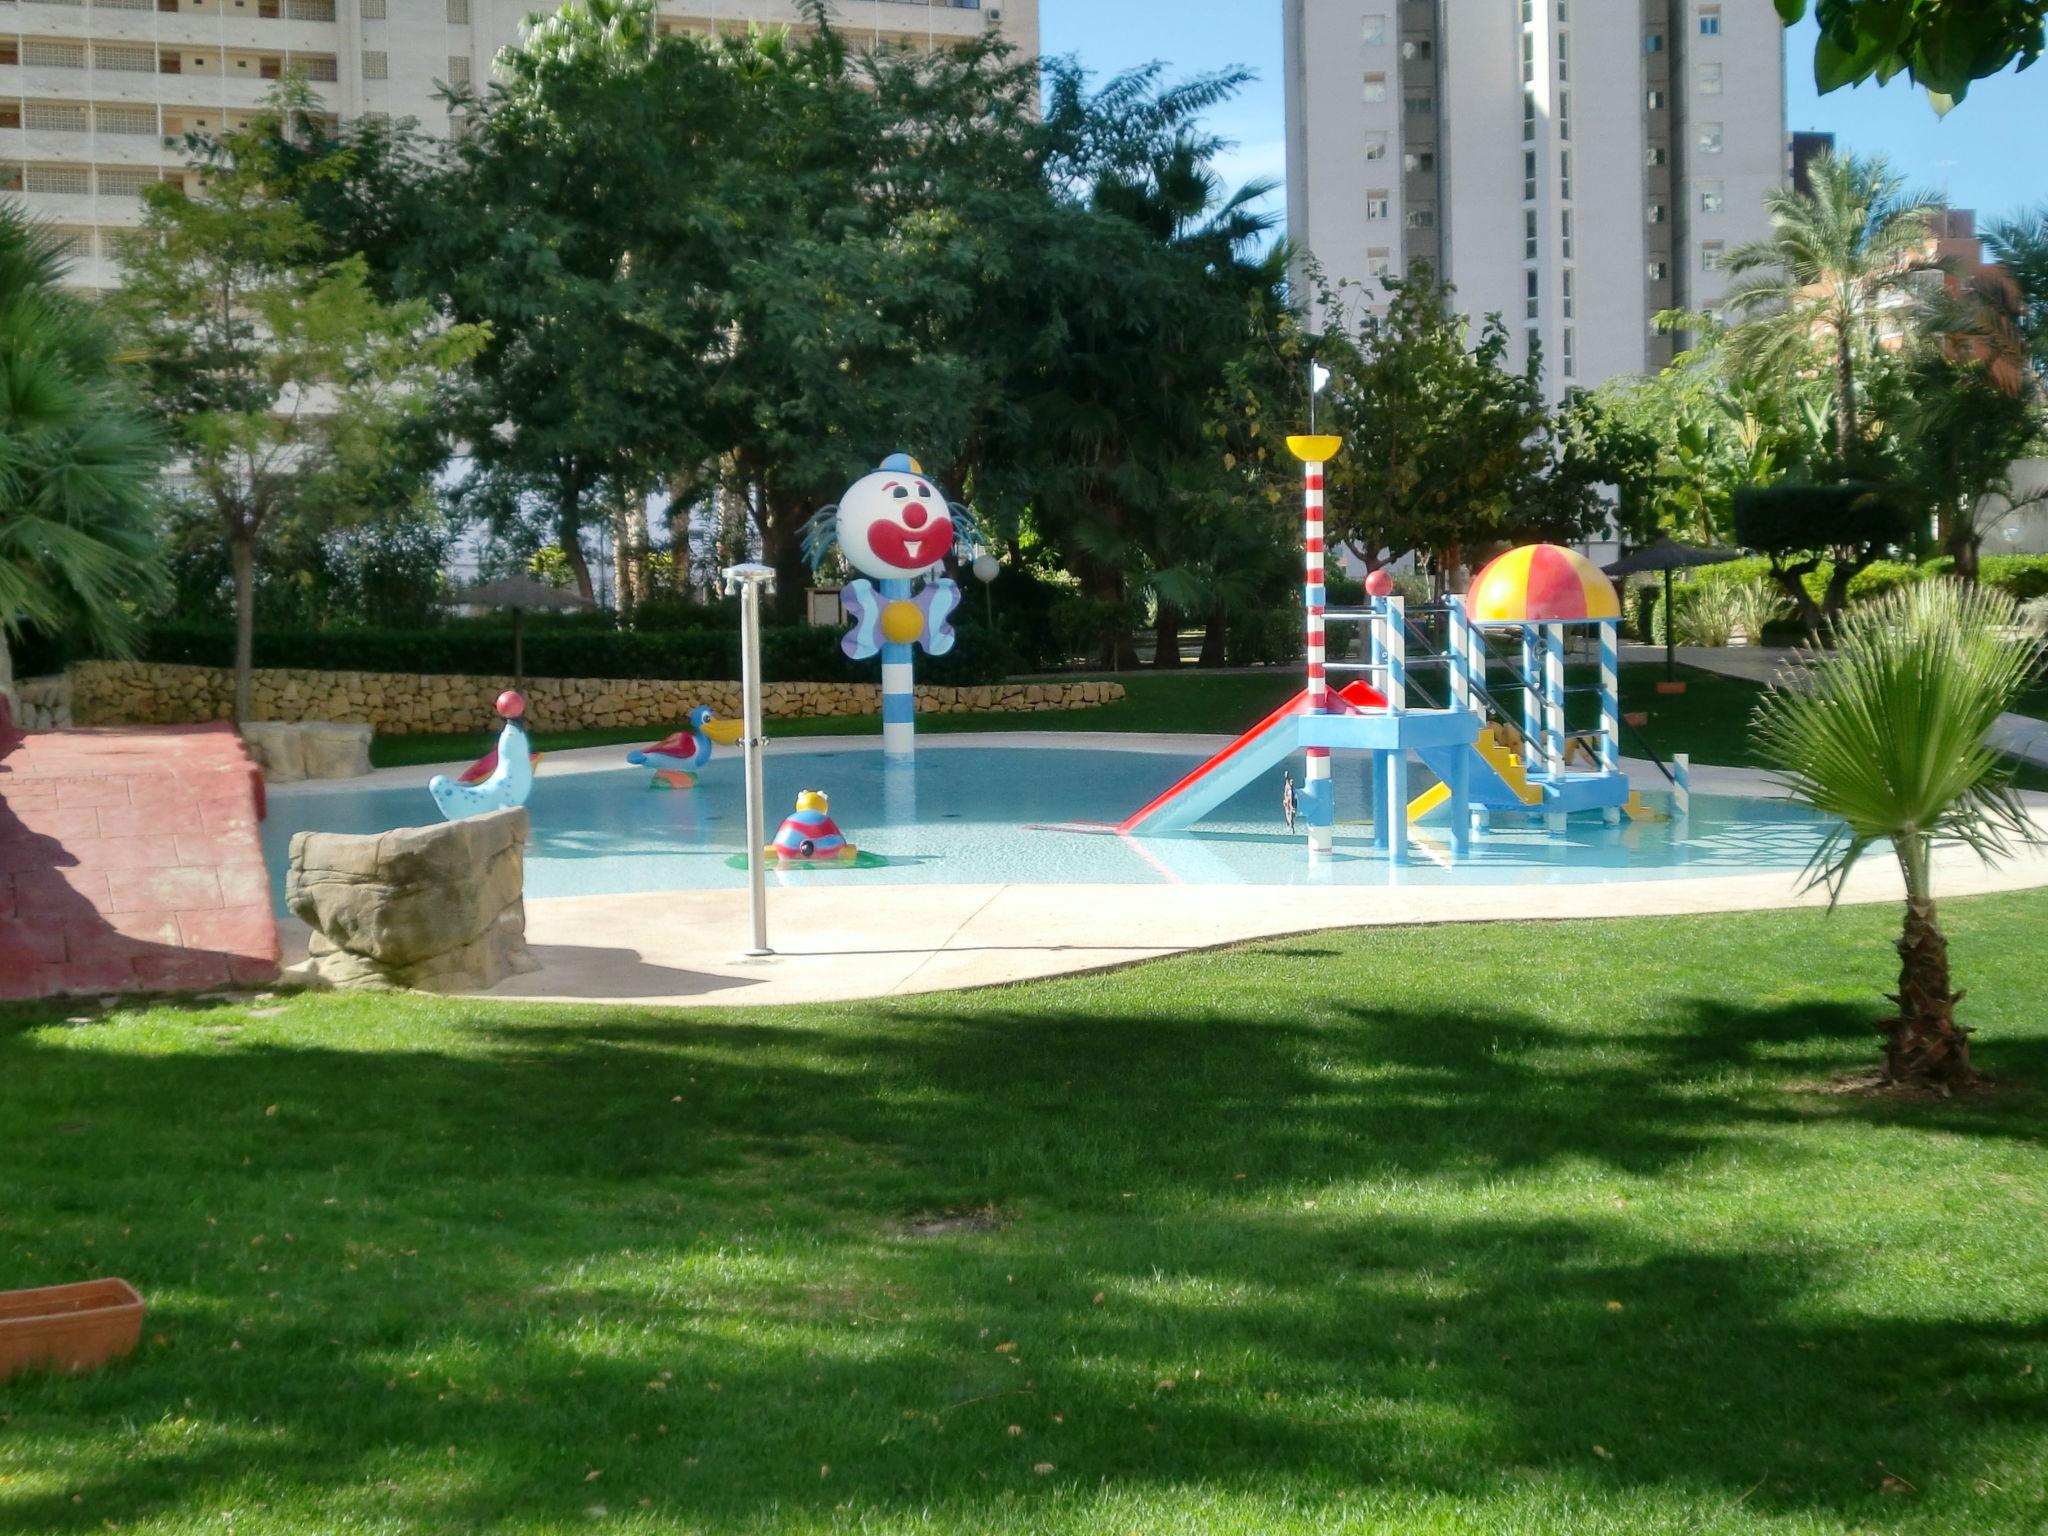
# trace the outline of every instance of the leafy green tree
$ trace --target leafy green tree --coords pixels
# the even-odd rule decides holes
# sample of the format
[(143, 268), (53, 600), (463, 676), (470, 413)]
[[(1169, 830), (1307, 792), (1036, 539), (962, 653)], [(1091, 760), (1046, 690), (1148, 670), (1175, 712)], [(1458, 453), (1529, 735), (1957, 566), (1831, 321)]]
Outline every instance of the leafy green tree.
[[(1927, 90), (1937, 110), (1943, 112), (1964, 98), (1971, 83), (2002, 71), (2016, 61), (2023, 70), (2040, 58), (2048, 25), (2048, 0), (1835, 0), (1819, 0), (1813, 5), (1821, 30), (1814, 61), (1815, 82), (1822, 94), (1874, 78), (1884, 83), (1903, 71)], [(1787, 26), (1803, 18), (1809, 10), (1809, 0), (1774, 0), (1779, 14)]]
[[(1464, 550), (1509, 536), (1519, 507), (1548, 469), (1550, 418), (1541, 387), (1540, 361), (1532, 357), (1519, 373), (1505, 366), (1510, 337), (1498, 314), (1486, 317), (1474, 343), (1467, 320), (1452, 308), (1453, 291), (1422, 267), (1405, 277), (1385, 279), (1385, 308), (1363, 308), (1354, 323), (1330, 323), (1318, 344), (1318, 359), (1332, 371), (1323, 406), (1327, 430), (1342, 433), (1346, 448), (1328, 470), (1330, 539), (1345, 544), (1370, 567), (1417, 551), (1459, 564)], [(1350, 295), (1324, 294), (1324, 313), (1341, 315)]]
[(2004, 389), (1986, 360), (1956, 355), (1941, 339), (1921, 344), (1909, 369), (1909, 403), (1898, 426), (1904, 482), (1933, 513), (1941, 543), (1953, 560), (1956, 576), (1970, 582), (1976, 580), (1984, 535), (1991, 521), (2010, 515), (2017, 499), (2011, 466), (2041, 444), (2043, 432), (2038, 402), (2031, 392), (2015, 394)]
[(1810, 165), (1811, 192), (1779, 187), (1764, 199), (1773, 233), (1729, 252), (1725, 265), (1736, 277), (1722, 303), (1738, 321), (1725, 340), (1731, 363), (1749, 375), (1797, 375), (1819, 363), (1833, 374), (1836, 455), (1853, 463), (1864, 442), (1857, 397), (1860, 374), (1878, 351), (1878, 315), (1888, 300), (1910, 300), (1923, 275), (1938, 272), (1942, 265), (1926, 254), (1936, 202), (1926, 194), (1910, 193), (1883, 160), (1821, 155)]
[(141, 228), (125, 244), (126, 281), (113, 303), (140, 353), (147, 397), (181, 454), (193, 501), (210, 514), (231, 566), (236, 628), (233, 707), (238, 720), (249, 714), (257, 560), (266, 534), (284, 520), (322, 528), (366, 514), (366, 498), (388, 494), (394, 476), (418, 487), (430, 466), (407, 460), (409, 431), (429, 419), (444, 375), (471, 357), (484, 336), (478, 327), (438, 325), (426, 303), (383, 304), (372, 291), (361, 254), (336, 256), (293, 196), (297, 176), (332, 174), (332, 159), (298, 167), (299, 151), (316, 136), (312, 97), (300, 81), (282, 84), (250, 122), (213, 140), (192, 139), (197, 193), (171, 182), (150, 189)]
[(113, 337), (98, 315), (60, 288), (65, 262), (61, 243), (14, 208), (0, 204), (0, 695), (12, 689), (10, 640), (29, 622), (48, 629), (76, 625), (101, 645), (119, 650), (130, 641), (133, 603), (150, 595), (158, 576), (151, 525), (162, 446), (115, 368)]
[(1932, 862), (1937, 843), (1957, 843), (1993, 860), (2030, 835), (2030, 822), (2010, 783), (2011, 766), (1988, 742), (1988, 732), (2022, 689), (2035, 659), (2034, 647), (2010, 639), (2017, 612), (2008, 597), (1986, 589), (1938, 579), (1909, 586), (1852, 611), (1832, 632), (1833, 651), (1806, 672), (1805, 686), (1773, 688), (1756, 711), (1757, 743), (1794, 796), (1842, 823), (1815, 854), (1808, 875), (1835, 895), (1863, 853), (1888, 839), (1897, 857), (1906, 889), (1896, 1015), (1885, 1023), (1885, 1075), (1894, 1082), (1961, 1083), (1971, 1078), (1967, 1028), (1958, 1023), (1946, 940), (1936, 908)]

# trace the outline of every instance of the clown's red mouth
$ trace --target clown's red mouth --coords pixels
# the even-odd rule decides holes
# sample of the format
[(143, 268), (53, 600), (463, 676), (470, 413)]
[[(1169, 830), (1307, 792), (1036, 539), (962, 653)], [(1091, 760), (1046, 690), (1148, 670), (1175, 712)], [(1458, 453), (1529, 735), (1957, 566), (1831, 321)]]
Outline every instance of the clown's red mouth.
[(953, 528), (949, 518), (934, 515), (925, 526), (914, 531), (892, 521), (878, 520), (868, 529), (868, 543), (875, 555), (884, 562), (906, 571), (919, 571), (934, 565), (946, 555), (953, 542)]

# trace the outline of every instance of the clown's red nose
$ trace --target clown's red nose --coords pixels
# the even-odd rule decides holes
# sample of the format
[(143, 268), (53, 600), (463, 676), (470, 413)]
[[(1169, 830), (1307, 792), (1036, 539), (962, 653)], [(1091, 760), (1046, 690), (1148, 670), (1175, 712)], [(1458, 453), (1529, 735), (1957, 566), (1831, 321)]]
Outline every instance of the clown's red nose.
[(906, 507), (902, 515), (904, 524), (912, 530), (921, 529), (928, 520), (928, 513), (923, 507), (913, 502)]

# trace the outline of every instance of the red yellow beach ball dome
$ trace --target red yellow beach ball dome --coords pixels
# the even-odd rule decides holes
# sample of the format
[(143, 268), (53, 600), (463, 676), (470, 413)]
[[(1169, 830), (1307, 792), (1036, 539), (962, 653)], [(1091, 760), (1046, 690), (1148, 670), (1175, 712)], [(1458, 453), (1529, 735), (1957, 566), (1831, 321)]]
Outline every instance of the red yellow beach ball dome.
[(1620, 618), (1622, 605), (1612, 581), (1587, 559), (1569, 548), (1545, 543), (1514, 548), (1490, 561), (1472, 582), (1467, 601), (1469, 619), (1477, 623), (1564, 622)]

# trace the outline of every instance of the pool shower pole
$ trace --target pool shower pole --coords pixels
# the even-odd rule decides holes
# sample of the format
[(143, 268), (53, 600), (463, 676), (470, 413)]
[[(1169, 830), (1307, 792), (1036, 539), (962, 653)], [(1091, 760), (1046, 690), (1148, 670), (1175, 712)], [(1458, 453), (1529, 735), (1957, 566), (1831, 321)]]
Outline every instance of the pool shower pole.
[[(1288, 436), (1287, 448), (1303, 464), (1303, 581), (1306, 714), (1319, 716), (1328, 712), (1325, 664), (1325, 627), (1326, 617), (1324, 491), (1325, 464), (1341, 449), (1342, 436), (1316, 433), (1316, 398), (1331, 376), (1320, 364), (1311, 364), (1309, 383), (1309, 434)], [(1306, 748), (1303, 785), (1299, 799), (1307, 824), (1308, 846), (1312, 861), (1332, 852), (1334, 811), (1330, 748), (1313, 746)]]
[(768, 944), (766, 902), (766, 838), (762, 757), (765, 744), (762, 713), (760, 600), (763, 587), (774, 585), (774, 570), (764, 564), (746, 563), (727, 568), (723, 573), (727, 591), (737, 590), (741, 597), (741, 654), (745, 769), (745, 819), (750, 897), (751, 946), (745, 953), (750, 957), (767, 957), (774, 953)]

